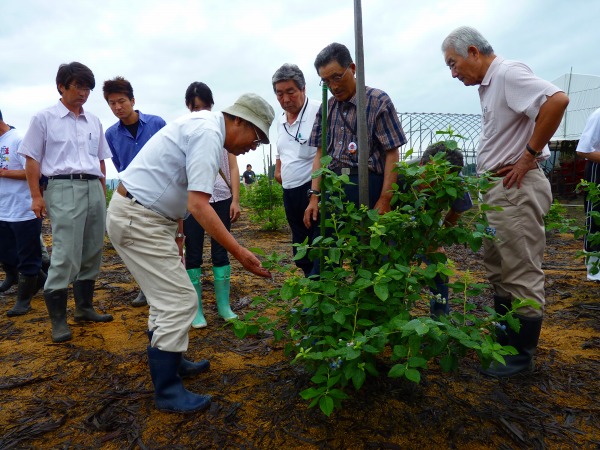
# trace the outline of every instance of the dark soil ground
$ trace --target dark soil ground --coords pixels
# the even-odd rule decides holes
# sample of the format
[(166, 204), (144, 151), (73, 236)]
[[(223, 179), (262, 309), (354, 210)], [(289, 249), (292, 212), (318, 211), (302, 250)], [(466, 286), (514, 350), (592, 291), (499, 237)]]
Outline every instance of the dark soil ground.
[[(239, 341), (217, 316), (211, 275), (204, 277), (204, 310), (210, 325), (206, 329), (190, 331), (189, 359), (210, 358), (211, 371), (184, 382), (188, 390), (213, 395), (213, 404), (207, 412), (189, 415), (161, 413), (153, 407), (152, 388), (146, 357), (147, 309), (129, 307), (138, 289), (108, 240), (95, 300), (100, 310), (112, 313), (115, 320), (107, 324), (76, 324), (72, 319), (73, 300), (69, 300), (69, 322), (75, 338), (66, 344), (51, 344), (50, 325), (41, 293), (34, 298), (31, 314), (11, 319), (5, 315), (14, 302), (15, 287), (0, 297), (0, 449), (185, 449), (208, 448), (275, 449), (596, 449), (600, 448), (600, 313), (599, 284), (586, 281), (583, 263), (574, 256), (583, 244), (570, 235), (550, 234), (545, 258), (547, 310), (533, 374), (500, 381), (480, 376), (474, 356), (463, 360), (457, 373), (445, 374), (434, 364), (423, 376), (421, 384), (383, 377), (366, 381), (364, 388), (344, 403), (345, 408), (328, 418), (317, 409), (310, 409), (297, 393), (309, 386), (309, 377), (286, 360), (281, 345), (259, 336)], [(232, 231), (243, 245), (291, 254), (289, 232), (261, 232), (258, 226), (248, 222), (246, 213)], [(232, 304), (239, 314), (249, 311), (251, 298), (272, 288), (271, 282), (243, 273), (236, 261), (232, 262)], [(469, 270), (477, 280), (484, 281), (480, 255), (456, 246), (447, 252), (461, 270)], [(489, 291), (473, 301), (492, 305)]]

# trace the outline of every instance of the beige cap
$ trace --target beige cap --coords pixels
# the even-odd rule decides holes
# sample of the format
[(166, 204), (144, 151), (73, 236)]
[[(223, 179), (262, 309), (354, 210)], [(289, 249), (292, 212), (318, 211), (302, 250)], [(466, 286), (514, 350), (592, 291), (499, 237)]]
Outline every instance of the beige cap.
[(252, 93), (248, 93), (240, 96), (233, 105), (221, 111), (248, 121), (260, 129), (266, 137), (266, 143), (269, 144), (269, 130), (274, 118), (274, 111), (270, 104), (261, 97)]

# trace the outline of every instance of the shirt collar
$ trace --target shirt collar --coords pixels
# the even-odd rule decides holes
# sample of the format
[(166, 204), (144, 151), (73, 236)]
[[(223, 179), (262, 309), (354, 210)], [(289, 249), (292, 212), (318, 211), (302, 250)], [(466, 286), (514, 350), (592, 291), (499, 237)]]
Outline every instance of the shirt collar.
[(504, 58), (497, 56), (496, 56), (488, 68), (484, 77), (481, 83), (479, 84), (482, 86), (488, 86), (490, 83), (493, 76), (496, 72), (497, 71), (499, 66), (504, 60)]
[[(59, 115), (62, 119), (63, 118), (70, 114), (71, 112), (59, 99), (57, 103), (57, 107)], [(85, 119), (85, 112), (82, 105), (80, 116), (84, 117)]]
[[(308, 96), (305, 96), (305, 101), (297, 117), (294, 121), (290, 126), (291, 126), (298, 122), (300, 119), (302, 112), (309, 105), (307, 105), (309, 100)], [(282, 124), (288, 124), (287, 120), (286, 111), (284, 110), (279, 118), (279, 122)]]

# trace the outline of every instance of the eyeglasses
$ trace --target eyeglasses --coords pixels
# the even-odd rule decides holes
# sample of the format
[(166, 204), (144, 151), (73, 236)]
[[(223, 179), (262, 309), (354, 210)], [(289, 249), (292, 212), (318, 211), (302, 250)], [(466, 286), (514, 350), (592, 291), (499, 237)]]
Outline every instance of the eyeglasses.
[(257, 130), (253, 125), (252, 127), (256, 133), (257, 139), (253, 141), (251, 145), (257, 147), (262, 144), (262, 140), (259, 135)]
[(77, 84), (71, 84), (70, 87), (80, 92), (82, 92), (88, 94), (92, 91), (92, 89), (88, 87), (84, 87), (80, 86)]
[(325, 79), (321, 78), (319, 85), (322, 86), (324, 82), (327, 86), (331, 86), (333, 84), (337, 84), (342, 81), (342, 80), (346, 74), (350, 66), (347, 66), (346, 70), (341, 74), (343, 75), (335, 75), (328, 79)]

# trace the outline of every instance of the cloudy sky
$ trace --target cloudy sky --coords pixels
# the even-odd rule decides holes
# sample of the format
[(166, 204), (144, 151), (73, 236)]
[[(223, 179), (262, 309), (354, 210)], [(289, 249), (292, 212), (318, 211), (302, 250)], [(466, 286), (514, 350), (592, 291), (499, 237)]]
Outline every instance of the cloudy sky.
[[(320, 98), (319, 79), (313, 67), (314, 57), (324, 47), (334, 41), (346, 44), (355, 53), (353, 0), (326, 2), (315, 0), (126, 0), (82, 0), (75, 2), (60, 0), (5, 0), (0, 9), (0, 46), (3, 50), (0, 74), (0, 107), (6, 121), (24, 132), (33, 113), (56, 102), (59, 97), (54, 81), (59, 64), (78, 60), (93, 69), (97, 85), (84, 108), (99, 116), (106, 128), (116, 121), (102, 96), (101, 87), (104, 80), (121, 74), (133, 83), (137, 107), (143, 112), (162, 116), (167, 122), (185, 113), (184, 92), (191, 81), (203, 81), (212, 88), (218, 110), (227, 107), (242, 93), (255, 92), (271, 103), (277, 114), (281, 113), (270, 83), (272, 73), (285, 62), (295, 63), (305, 72), (309, 97)], [(440, 43), (450, 31), (460, 25), (475, 26), (486, 36), (498, 55), (525, 62), (540, 76), (551, 81), (568, 72), (600, 75), (600, 59), (598, 55), (600, 2), (595, 0), (512, 0), (446, 1), (362, 0), (366, 83), (387, 91), (400, 112), (480, 113), (477, 90), (452, 79), (440, 52)], [(261, 173), (268, 147), (238, 158), (241, 169), (249, 162)], [(108, 176), (116, 178), (116, 171), (110, 164)], [(277, 138), (274, 126), (270, 138)]]

